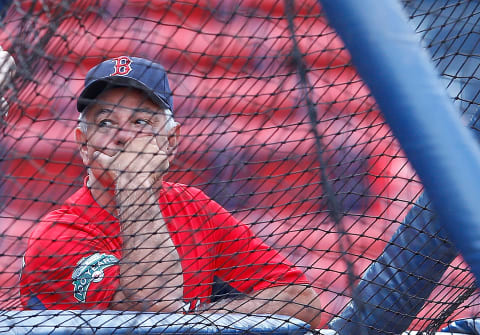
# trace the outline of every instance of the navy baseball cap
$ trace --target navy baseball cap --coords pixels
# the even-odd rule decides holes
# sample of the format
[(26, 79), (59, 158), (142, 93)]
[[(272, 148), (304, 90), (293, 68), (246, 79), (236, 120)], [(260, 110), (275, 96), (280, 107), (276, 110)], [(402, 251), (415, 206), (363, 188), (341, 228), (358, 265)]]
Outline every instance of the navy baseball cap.
[(164, 108), (169, 108), (173, 113), (173, 104), (172, 93), (170, 88), (165, 70), (160, 64), (142, 58), (126, 56), (121, 56), (102, 62), (89, 70), (85, 79), (85, 87), (81, 93), (77, 101), (77, 110), (81, 112), (101, 93), (106, 89), (116, 87), (129, 87), (139, 89), (147, 93), (153, 102)]

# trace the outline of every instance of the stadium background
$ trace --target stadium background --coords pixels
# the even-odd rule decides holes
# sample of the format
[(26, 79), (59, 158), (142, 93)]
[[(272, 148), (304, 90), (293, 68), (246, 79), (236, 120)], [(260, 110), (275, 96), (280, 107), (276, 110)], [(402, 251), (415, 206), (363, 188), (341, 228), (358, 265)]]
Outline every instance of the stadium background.
[[(28, 234), (42, 215), (54, 208), (83, 183), (85, 172), (72, 137), (72, 130), (76, 123), (75, 97), (89, 68), (105, 58), (128, 54), (156, 59), (167, 69), (174, 94), (175, 118), (183, 125), (179, 153), (168, 179), (199, 187), (245, 222), (260, 236), (304, 270), (319, 292), (326, 311), (325, 322), (338, 313), (351, 298), (347, 262), (353, 264), (353, 273), (358, 277), (379, 254), (422, 190), (422, 186), (376, 106), (374, 100), (350, 63), (349, 53), (327, 22), (318, 3), (312, 0), (296, 2), (292, 35), (283, 1), (215, 0), (180, 1), (141, 0), (129, 1), (32, 1), (15, 1), (6, 14), (0, 34), (0, 45), (11, 52), (17, 61), (16, 87), (7, 93), (11, 108), (1, 142), (2, 171), (0, 233), (0, 309), (19, 309), (18, 276)], [(478, 24), (480, 5), (478, 1), (402, 1), (411, 23), (429, 50), (450, 95), (467, 120), (477, 112), (480, 88)], [(473, 286), (473, 279), (462, 260), (457, 258), (411, 327), (418, 330), (437, 317)], [(328, 214), (325, 191), (320, 175), (325, 170), (341, 209), (344, 234)], [(292, 51), (293, 40), (298, 42), (307, 70), (308, 86), (300, 81)], [(479, 312), (473, 295), (452, 312), (451, 319), (475, 315)], [(322, 136), (324, 164), (320, 164), (312, 127)], [(306, 95), (313, 101), (318, 115), (314, 123), (309, 119)]]

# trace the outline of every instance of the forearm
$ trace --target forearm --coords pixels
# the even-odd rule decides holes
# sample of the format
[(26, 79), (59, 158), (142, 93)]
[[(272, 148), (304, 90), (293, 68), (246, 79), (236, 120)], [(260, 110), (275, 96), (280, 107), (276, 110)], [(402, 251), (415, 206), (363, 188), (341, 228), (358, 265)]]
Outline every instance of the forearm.
[(288, 286), (281, 286), (269, 288), (263, 290), (252, 294), (245, 298), (237, 299), (225, 299), (203, 306), (202, 311), (226, 313), (233, 312), (249, 314), (275, 314), (292, 316), (310, 324), (314, 329), (320, 327), (321, 321), (320, 322), (321, 310), (319, 298), (313, 289), (299, 285), (292, 285)]
[(171, 312), (180, 310), (182, 306), (183, 288), (183, 278), (180, 260), (165, 223), (155, 196), (151, 190), (135, 190), (117, 192), (118, 211), (123, 241), (122, 260), (120, 266), (120, 288), (129, 304), (129, 309)]

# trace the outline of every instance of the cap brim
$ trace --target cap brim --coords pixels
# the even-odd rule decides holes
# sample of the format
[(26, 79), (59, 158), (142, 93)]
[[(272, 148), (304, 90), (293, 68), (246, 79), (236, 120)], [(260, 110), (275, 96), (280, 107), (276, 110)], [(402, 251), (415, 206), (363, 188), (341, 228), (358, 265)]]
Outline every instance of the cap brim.
[(125, 87), (138, 89), (146, 93), (153, 102), (163, 108), (171, 109), (168, 103), (162, 98), (145, 85), (139, 81), (129, 77), (124, 77), (116, 76), (114, 77), (109, 77), (98, 79), (94, 81), (84, 88), (77, 101), (77, 109), (81, 114), (88, 105), (96, 102), (97, 96), (107, 89), (118, 87)]

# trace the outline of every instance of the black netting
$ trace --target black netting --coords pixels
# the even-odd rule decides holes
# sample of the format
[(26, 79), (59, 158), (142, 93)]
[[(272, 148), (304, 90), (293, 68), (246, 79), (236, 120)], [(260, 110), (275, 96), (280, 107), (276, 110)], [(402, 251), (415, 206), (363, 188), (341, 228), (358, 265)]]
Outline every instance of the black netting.
[[(247, 297), (267, 288), (278, 288), (299, 280), (284, 276), (304, 273), (318, 296), (310, 306), (315, 311), (319, 303), (323, 310), (315, 325), (324, 328), (356, 295), (352, 289), (389, 242), (424, 189), (382, 116), (371, 94), (351, 65), (349, 53), (327, 22), (317, 1), (245, 0), (226, 1), (102, 0), (14, 0), (5, 14), (0, 31), (0, 45), (16, 59), (16, 75), (3, 94), (11, 107), (4, 121), (0, 147), (1, 168), (0, 257), (0, 309), (21, 310), (26, 308), (69, 309), (87, 308), (159, 311), (178, 302), (175, 277), (183, 278), (183, 300), (192, 311), (219, 301), (220, 312), (288, 313), (280, 309), (267, 309), (276, 300), (286, 299), (281, 292), (263, 299), (259, 307), (249, 307)], [(163, 225), (169, 229), (174, 247), (158, 237), (157, 217), (149, 217), (148, 198), (135, 189), (139, 177), (132, 181), (129, 193), (115, 192), (115, 186), (102, 184), (106, 197), (118, 203), (101, 203), (113, 216), (98, 211), (98, 204), (75, 198), (76, 208), (51, 217), (46, 214), (61, 207), (83, 184), (89, 170), (74, 135), (78, 120), (77, 101), (89, 69), (102, 61), (121, 56), (141, 57), (163, 64), (173, 96), (173, 116), (181, 127), (175, 159), (171, 163), (160, 196)], [(428, 50), (452, 99), (468, 123), (477, 116), (480, 88), (479, 1), (403, 0), (403, 6), (424, 47)], [(397, 317), (412, 317), (410, 329), (434, 331), (456, 319), (476, 316), (478, 309), (474, 280), (460, 255), (447, 265), (432, 252), (424, 257), (446, 270), (431, 294), (421, 297), (418, 316), (406, 307)], [(113, 156), (129, 146), (113, 139), (125, 130), (121, 120), (87, 119), (89, 129), (105, 147), (97, 149)], [(259, 254), (251, 239), (238, 231), (237, 220), (270, 247), (267, 254)], [(425, 267), (414, 247), (395, 239), (389, 244), (413, 253), (412, 262)], [(91, 286), (79, 290), (73, 271), (83, 272)], [(124, 98), (111, 102), (103, 105), (110, 113), (126, 104), (132, 108)], [(236, 221), (228, 221), (210, 198), (232, 214)], [(19, 280), (24, 252), (28, 252), (22, 282), (22, 301)], [(94, 262), (95, 277), (77, 262)], [(273, 257), (277, 252), (293, 263), (295, 270)], [(424, 283), (411, 287), (412, 297), (421, 293)], [(144, 135), (144, 127), (135, 122), (137, 135)], [(130, 166), (118, 165), (111, 178)], [(139, 93), (117, 86), (110, 91)], [(85, 228), (89, 218), (98, 224), (94, 228)], [(170, 274), (155, 276), (159, 266)], [(394, 280), (381, 284), (395, 290)], [(139, 101), (152, 107), (150, 97)], [(144, 155), (132, 161), (153, 160)], [(278, 271), (277, 262), (290, 269)], [(360, 311), (367, 302), (358, 301)], [(208, 198), (194, 192), (199, 188)], [(182, 276), (174, 266), (181, 264)], [(134, 260), (142, 251), (145, 258)], [(120, 228), (114, 217), (121, 217)], [(98, 260), (107, 262), (102, 269)]]

